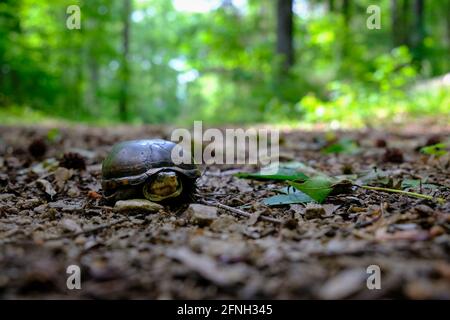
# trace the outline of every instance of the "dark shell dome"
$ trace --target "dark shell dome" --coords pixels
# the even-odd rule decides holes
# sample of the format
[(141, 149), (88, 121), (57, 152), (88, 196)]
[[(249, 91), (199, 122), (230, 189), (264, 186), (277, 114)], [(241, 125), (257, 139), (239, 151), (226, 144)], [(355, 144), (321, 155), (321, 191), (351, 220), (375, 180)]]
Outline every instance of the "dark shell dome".
[(176, 144), (170, 141), (159, 139), (151, 139), (147, 140), (134, 140), (121, 142), (114, 145), (111, 151), (102, 164), (102, 185), (105, 190), (113, 189), (119, 186), (132, 185), (137, 185), (143, 183), (151, 176), (160, 171), (169, 170), (182, 174), (188, 178), (195, 179), (200, 176), (200, 172), (198, 168), (195, 164), (183, 164), (175, 165), (171, 158), (171, 153)]

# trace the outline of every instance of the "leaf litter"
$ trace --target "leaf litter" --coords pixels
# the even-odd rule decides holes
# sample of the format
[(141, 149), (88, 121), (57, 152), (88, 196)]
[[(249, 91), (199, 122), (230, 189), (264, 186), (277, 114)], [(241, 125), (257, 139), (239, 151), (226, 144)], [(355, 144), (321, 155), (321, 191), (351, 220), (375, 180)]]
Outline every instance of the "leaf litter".
[[(201, 299), (226, 298), (306, 298), (320, 299), (353, 298), (450, 298), (450, 249), (449, 158), (440, 147), (420, 152), (425, 140), (435, 134), (425, 127), (421, 133), (398, 129), (383, 132), (363, 131), (329, 133), (290, 131), (282, 132), (281, 153), (290, 154), (291, 162), (278, 164), (279, 171), (266, 170), (249, 165), (213, 165), (203, 168), (204, 173), (198, 182), (198, 206), (165, 206), (155, 211), (140, 210), (144, 204), (128, 203), (123, 212), (103, 203), (100, 181), (101, 162), (114, 142), (142, 137), (169, 138), (170, 130), (155, 126), (138, 128), (118, 127), (113, 129), (81, 127), (65, 128), (25, 127), (0, 127), (0, 288), (0, 298), (178, 298)], [(83, 273), (83, 291), (69, 292), (66, 288), (66, 267), (73, 264), (79, 265)], [(365, 285), (369, 265), (379, 265), (382, 272), (382, 290), (368, 290)], [(389, 148), (398, 148), (392, 159), (384, 157)], [(443, 144), (450, 128), (439, 128)], [(31, 149), (22, 148), (37, 140)], [(422, 194), (426, 198), (414, 197), (411, 193)], [(360, 186), (381, 188), (375, 191)]]

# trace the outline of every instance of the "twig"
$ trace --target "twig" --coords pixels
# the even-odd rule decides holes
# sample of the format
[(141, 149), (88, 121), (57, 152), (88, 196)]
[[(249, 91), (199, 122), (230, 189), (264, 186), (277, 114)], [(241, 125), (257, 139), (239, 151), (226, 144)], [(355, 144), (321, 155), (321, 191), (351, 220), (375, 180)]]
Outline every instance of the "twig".
[(241, 172), (241, 169), (230, 169), (230, 170), (218, 172), (209, 172), (205, 171), (204, 175), (211, 176), (220, 177), (232, 175), (237, 173)]
[(130, 219), (126, 218), (122, 218), (117, 220), (116, 220), (109, 223), (102, 224), (93, 228), (72, 233), (51, 238), (44, 239), (44, 241), (51, 241), (58, 240), (66, 238), (71, 238), (76, 237), (80, 235), (87, 234), (99, 231), (100, 230), (108, 228), (115, 225), (126, 221)]
[(437, 197), (437, 198), (433, 197), (433, 196), (412, 192), (401, 190), (389, 188), (380, 187), (376, 187), (364, 185), (358, 187), (369, 190), (380, 191), (387, 192), (398, 193), (417, 198), (428, 199), (426, 200), (436, 201), (440, 203), (445, 203), (445, 199)]
[[(204, 200), (200, 200), (205, 204), (215, 206), (219, 208), (223, 209), (236, 214), (242, 216), (249, 218), (252, 216), (248, 213), (242, 210), (235, 208), (216, 202), (211, 202)], [(282, 224), (282, 221), (278, 219), (269, 217), (260, 214), (259, 219), (270, 222), (278, 224)]]

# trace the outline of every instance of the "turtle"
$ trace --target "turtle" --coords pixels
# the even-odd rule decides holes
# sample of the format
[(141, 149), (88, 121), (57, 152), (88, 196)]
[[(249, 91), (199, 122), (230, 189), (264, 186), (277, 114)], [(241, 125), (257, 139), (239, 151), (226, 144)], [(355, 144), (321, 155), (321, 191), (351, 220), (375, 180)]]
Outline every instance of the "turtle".
[(173, 142), (160, 139), (141, 139), (120, 142), (114, 145), (102, 164), (102, 188), (106, 199), (113, 201), (137, 198), (145, 198), (153, 202), (193, 201), (196, 187), (196, 181), (201, 175), (199, 168), (193, 161), (189, 163), (175, 164), (172, 160), (172, 150), (177, 145)]

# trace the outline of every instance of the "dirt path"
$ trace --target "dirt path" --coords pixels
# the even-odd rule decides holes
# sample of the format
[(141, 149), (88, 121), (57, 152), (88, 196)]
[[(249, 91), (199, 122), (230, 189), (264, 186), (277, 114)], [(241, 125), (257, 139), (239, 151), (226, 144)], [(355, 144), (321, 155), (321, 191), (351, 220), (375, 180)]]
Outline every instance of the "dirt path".
[[(121, 127), (112, 129), (79, 127), (51, 131), (47, 128), (0, 127), (0, 298), (183, 298), (196, 299), (227, 298), (450, 298), (450, 175), (448, 155), (438, 160), (417, 151), (424, 144), (449, 139), (450, 128), (418, 128), (427, 134), (414, 130), (345, 132), (331, 138), (329, 133), (283, 132), (281, 142), (281, 152), (285, 160), (302, 162), (315, 169), (332, 176), (373, 171), (384, 172), (383, 183), (392, 187), (419, 180), (421, 193), (447, 199), (440, 203), (399, 194), (359, 189), (331, 196), (320, 206), (294, 204), (270, 208), (260, 202), (275, 193), (286, 183), (239, 179), (233, 175), (237, 169), (250, 171), (256, 168), (237, 166), (208, 166), (198, 183), (200, 196), (250, 213), (250, 218), (242, 217), (221, 209), (210, 225), (200, 226), (191, 222), (184, 213), (186, 206), (167, 208), (156, 214), (125, 215), (115, 212), (101, 201), (101, 162), (114, 142), (134, 138), (169, 137), (170, 130), (158, 127), (131, 128)], [(360, 147), (355, 154), (325, 154), (321, 150), (342, 137), (351, 139)], [(80, 265), (82, 273), (82, 290), (68, 290), (66, 286), (68, 265)], [(366, 285), (367, 269), (371, 264), (381, 268), (381, 290), (369, 290)], [(262, 215), (281, 220), (281, 225), (257, 219)]]

